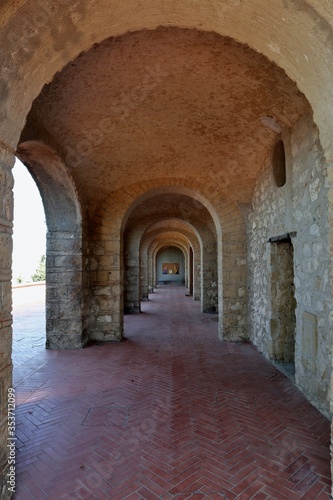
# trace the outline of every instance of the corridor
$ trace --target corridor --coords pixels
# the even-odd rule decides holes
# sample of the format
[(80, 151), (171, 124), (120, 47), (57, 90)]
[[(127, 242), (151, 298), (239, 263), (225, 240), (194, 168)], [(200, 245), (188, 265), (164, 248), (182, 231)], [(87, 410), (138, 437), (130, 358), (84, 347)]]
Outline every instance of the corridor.
[[(201, 314), (199, 303), (187, 296), (185, 287), (159, 286), (142, 307), (142, 314), (125, 316), (125, 341), (120, 343), (94, 344), (82, 350), (38, 350), (38, 356), (29, 357), (29, 370), (22, 372), (22, 366), (14, 366), (23, 376), (17, 376), (17, 489), (14, 500), (107, 499), (218, 499), (328, 499), (330, 490), (329, 449), (329, 422), (310, 404), (291, 382), (262, 357), (250, 343), (224, 343), (217, 339), (217, 315)], [(15, 350), (21, 349), (18, 341)]]

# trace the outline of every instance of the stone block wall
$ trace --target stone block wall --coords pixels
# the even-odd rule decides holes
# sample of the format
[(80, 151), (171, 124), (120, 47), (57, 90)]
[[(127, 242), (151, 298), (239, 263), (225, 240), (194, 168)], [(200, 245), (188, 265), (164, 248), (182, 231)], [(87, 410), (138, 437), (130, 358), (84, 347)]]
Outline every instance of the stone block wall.
[(123, 338), (123, 305), (124, 301), (123, 292), (123, 257), (122, 253), (123, 249), (120, 237), (119, 228), (115, 222), (115, 227), (112, 227), (109, 232), (102, 232), (97, 225), (97, 234), (91, 232), (90, 236), (91, 240), (91, 245), (89, 259), (90, 272), (89, 273), (90, 297), (89, 326), (89, 339), (92, 341), (121, 341)]
[(295, 355), (295, 341), (296, 319), (295, 311), (296, 307), (296, 301), (294, 295), (294, 259), (293, 244), (291, 238), (287, 236), (276, 241), (271, 240), (271, 272), (270, 276), (271, 286), (271, 312), (270, 329), (271, 333), (270, 356), (273, 360), (282, 363), (294, 363)]
[(273, 358), (274, 328), (274, 309), (272, 305), (275, 275), (278, 270), (274, 268), (273, 244), (268, 240), (286, 234), (295, 233), (292, 238), (294, 266), (294, 291), (296, 303), (295, 356), (296, 383), (314, 405), (326, 415), (329, 415), (329, 388), (331, 372), (332, 325), (330, 312), (332, 307), (332, 292), (330, 284), (331, 262), (329, 243), (328, 210), (328, 189), (326, 165), (318, 137), (318, 133), (311, 117), (303, 117), (293, 130), (283, 133), (286, 155), (286, 184), (282, 187), (276, 187), (271, 165), (258, 179), (253, 198), (252, 209), (249, 215), (249, 257), (250, 315), (250, 339), (266, 357)]
[(48, 231), (47, 237), (46, 280), (46, 331), (47, 335), (46, 348), (74, 349), (81, 348), (87, 343), (87, 333), (85, 328), (84, 305), (85, 287), (83, 282), (84, 274), (82, 267), (82, 244), (80, 230), (76, 234), (72, 231)]
[(247, 252), (246, 229), (244, 217), (239, 207), (232, 204), (224, 206), (222, 204), (219, 214), (222, 224), (222, 243), (218, 251), (218, 265), (222, 272), (219, 276), (219, 288), (223, 291), (219, 296), (219, 303), (218, 307), (219, 317), (219, 335), (221, 339), (231, 341), (236, 341), (248, 339), (248, 301), (247, 278), (247, 262), (246, 258)]

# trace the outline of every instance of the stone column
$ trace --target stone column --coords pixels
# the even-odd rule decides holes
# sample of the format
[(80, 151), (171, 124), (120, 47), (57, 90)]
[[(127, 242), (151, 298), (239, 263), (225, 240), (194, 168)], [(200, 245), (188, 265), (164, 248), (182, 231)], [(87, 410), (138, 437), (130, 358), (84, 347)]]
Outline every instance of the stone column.
[(246, 230), (244, 222), (239, 214), (237, 224), (235, 220), (224, 224), (224, 228), (222, 243), (222, 255), (219, 257), (222, 262), (222, 283), (219, 284), (222, 290), (221, 311), (219, 307), (219, 336), (224, 340), (238, 340), (247, 338), (248, 334), (248, 308), (247, 277)]
[(96, 234), (91, 235), (92, 240), (90, 262), (90, 310), (89, 333), (89, 339), (99, 341), (121, 341), (123, 338), (123, 312), (124, 308), (123, 293), (123, 262), (121, 238), (119, 227), (98, 229)]
[(124, 307), (123, 282), (123, 259), (120, 232), (118, 228), (114, 228), (107, 234), (102, 234), (94, 235), (95, 239), (93, 243), (92, 254), (90, 261), (90, 274), (91, 302), (89, 332), (89, 338), (92, 340), (105, 341), (119, 341), (123, 340), (124, 321), (123, 317)]
[(184, 254), (184, 284), (186, 288), (189, 288), (189, 271), (188, 267), (189, 265), (189, 253), (188, 248), (187, 248), (183, 250)]
[(12, 319), (11, 312), (12, 306), (11, 283), (12, 249), (13, 194), (12, 195), (13, 180), (11, 171), (15, 158), (12, 154), (5, 150), (0, 150), (0, 400), (1, 408), (0, 431), (0, 497), (4, 500), (11, 498), (11, 493), (8, 488), (10, 487), (7, 474), (9, 472), (7, 438), (9, 437), (8, 430), (8, 408), (7, 404), (8, 396), (8, 389), (12, 387), (12, 363), (11, 359), (12, 341)]
[(199, 301), (201, 297), (201, 254), (200, 247), (198, 244), (197, 246), (194, 250), (193, 261), (193, 300), (197, 300)]
[(82, 348), (88, 340), (84, 318), (84, 290), (82, 262), (82, 244), (81, 235), (71, 231), (62, 231), (50, 230), (47, 235), (46, 268), (46, 347), (58, 349), (73, 349)]
[(201, 270), (202, 268), (201, 285), (201, 307), (203, 312), (208, 313), (217, 313), (218, 309), (218, 289), (217, 266), (217, 262), (216, 243), (211, 242), (209, 243), (204, 243), (203, 248)]
[(155, 272), (154, 267), (155, 261), (154, 263), (153, 253), (151, 249), (151, 247), (149, 247), (148, 252), (148, 267), (149, 271), (148, 278), (149, 289), (149, 293), (154, 293), (154, 289), (156, 285), (155, 278)]
[(126, 236), (124, 245), (125, 249), (124, 260), (125, 277), (124, 290), (124, 312), (128, 314), (133, 314), (140, 313), (141, 308), (140, 299), (140, 254), (139, 247), (140, 249), (141, 231), (133, 231), (128, 239)]
[(188, 267), (189, 283), (189, 293), (192, 297), (193, 295), (193, 273), (193, 250), (191, 246), (189, 249), (189, 263)]
[(140, 297), (142, 301), (146, 301), (149, 300), (149, 278), (148, 273), (149, 265), (148, 261), (147, 248), (145, 247), (143, 251), (141, 249), (140, 260)]

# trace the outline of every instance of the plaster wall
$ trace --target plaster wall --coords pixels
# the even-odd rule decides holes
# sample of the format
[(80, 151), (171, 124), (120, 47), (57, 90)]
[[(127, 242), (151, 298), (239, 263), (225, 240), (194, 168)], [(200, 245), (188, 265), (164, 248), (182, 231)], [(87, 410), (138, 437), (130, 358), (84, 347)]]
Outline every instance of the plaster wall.
[[(184, 257), (182, 253), (179, 249), (173, 248), (167, 248), (159, 253), (156, 260), (157, 270), (157, 280), (160, 282), (171, 282), (182, 283), (185, 278)], [(162, 267), (163, 263), (179, 263), (179, 274), (162, 274)]]

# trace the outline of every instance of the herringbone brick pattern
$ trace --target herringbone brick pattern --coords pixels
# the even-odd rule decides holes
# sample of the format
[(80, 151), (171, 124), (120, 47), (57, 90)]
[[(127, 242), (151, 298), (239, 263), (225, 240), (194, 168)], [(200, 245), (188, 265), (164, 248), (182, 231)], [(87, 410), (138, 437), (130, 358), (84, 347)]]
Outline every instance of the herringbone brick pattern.
[(119, 344), (94, 345), (81, 351), (40, 351), (37, 369), (18, 383), (17, 390), (17, 451), (18, 484), (15, 500), (124, 499), (249, 499), (328, 499), (330, 490), (329, 453), (329, 422), (310, 405), (292, 383), (247, 343), (224, 343), (218, 340), (216, 316), (200, 314), (199, 304), (186, 297), (184, 287), (161, 287), (143, 305), (144, 313), (126, 317), (125, 328), (127, 340)]

